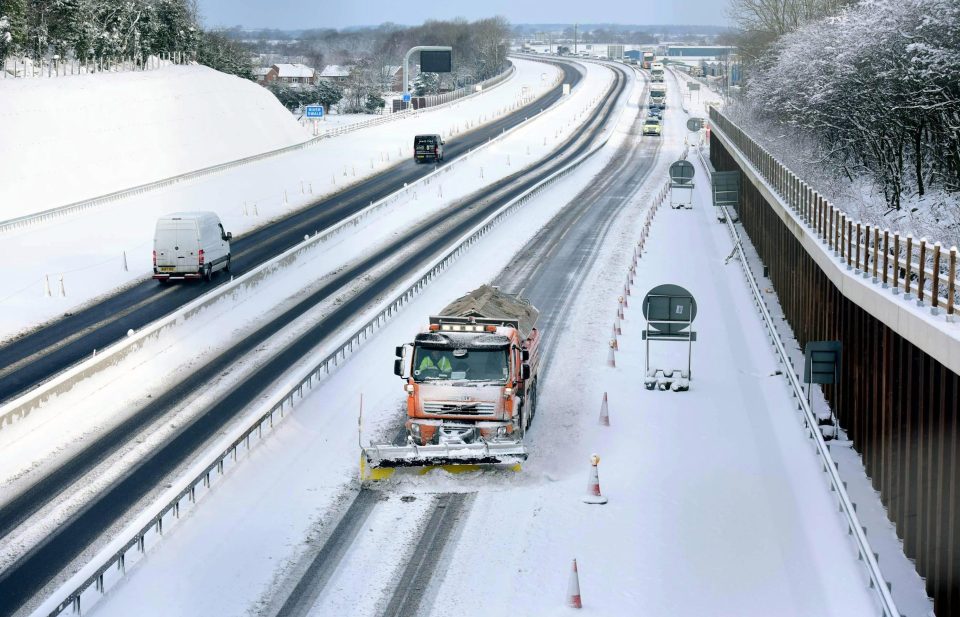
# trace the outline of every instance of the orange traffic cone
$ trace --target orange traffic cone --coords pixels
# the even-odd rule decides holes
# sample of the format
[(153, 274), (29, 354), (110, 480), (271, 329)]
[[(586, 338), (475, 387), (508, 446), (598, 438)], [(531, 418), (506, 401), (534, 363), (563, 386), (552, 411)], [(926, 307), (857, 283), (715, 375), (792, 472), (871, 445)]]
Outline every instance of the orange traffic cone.
[(582, 608), (582, 604), (579, 585), (578, 571), (576, 559), (573, 559), (572, 569), (568, 583), (567, 604), (569, 607), (578, 609)]
[(611, 340), (611, 344), (613, 348), (615, 351), (619, 351), (619, 347), (618, 343), (616, 330), (616, 326), (614, 325), (612, 335), (614, 336)]
[(615, 339), (610, 341), (610, 349), (609, 351), (607, 365), (611, 367), (616, 367), (615, 358), (615, 347), (616, 343)]
[(598, 470), (599, 456), (595, 454), (591, 457), (592, 468), (591, 466), (591, 477), (588, 486), (588, 493), (583, 499), (583, 503), (600, 505), (608, 503), (608, 499), (604, 496), (601, 493), (598, 475)]
[(603, 396), (603, 399), (601, 407), (599, 420), (599, 424), (603, 426), (610, 426), (609, 414), (608, 407), (608, 397), (606, 391)]
[(621, 296), (618, 298), (620, 303), (621, 303), (623, 308), (628, 308), (628, 302), (626, 297), (625, 296)]
[(615, 331), (617, 335), (622, 335), (622, 328), (620, 318), (618, 313), (617, 319), (616, 317), (614, 324)]

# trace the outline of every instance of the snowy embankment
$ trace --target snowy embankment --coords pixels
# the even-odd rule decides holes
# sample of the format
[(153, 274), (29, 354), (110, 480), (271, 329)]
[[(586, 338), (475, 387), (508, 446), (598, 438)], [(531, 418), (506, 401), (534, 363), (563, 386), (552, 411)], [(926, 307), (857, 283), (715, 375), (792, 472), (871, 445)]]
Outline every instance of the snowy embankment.
[[(410, 541), (410, 522), (423, 508), (400, 500), (405, 494), (421, 501), (434, 491), (465, 490), (479, 493), (463, 529), (428, 594), (435, 615), (562, 614), (570, 557), (579, 557), (586, 610), (594, 614), (723, 615), (873, 615), (864, 578), (805, 438), (792, 414), (792, 399), (779, 380), (764, 381), (776, 366), (738, 270), (722, 265), (731, 243), (709, 209), (709, 182), (699, 183), (696, 211), (660, 212), (636, 285), (637, 294), (662, 281), (685, 284), (701, 301), (692, 390), (686, 394), (640, 390), (643, 358), (638, 307), (632, 303), (617, 369), (606, 368), (607, 341), (619, 294), (651, 195), (659, 189), (667, 167), (682, 151), (684, 117), (674, 96), (667, 116), (663, 150), (649, 182), (623, 214), (574, 305), (570, 329), (562, 334), (541, 389), (540, 409), (530, 436), (533, 455), (522, 473), (447, 476), (439, 472), (385, 489), (377, 521), (403, 520), (394, 543)], [(424, 315), (497, 274), (520, 246), (604, 166), (602, 155), (533, 200), (437, 280), (297, 409), (266, 441), (230, 472), (234, 475), (162, 541), (95, 610), (98, 615), (120, 615), (149, 606), (174, 614), (240, 614), (265, 607), (327, 530), (330, 514), (351, 491), (357, 469), (356, 414), (363, 393), (366, 435), (387, 433), (402, 419), (402, 390), (382, 362), (423, 324)], [(364, 614), (372, 614), (394, 587), (398, 552), (386, 551), (370, 560), (368, 540), (360, 539), (317, 608), (336, 611), (339, 596), (355, 597)], [(601, 454), (601, 482), (611, 501), (604, 507), (582, 505), (590, 452)], [(602, 392), (611, 392), (612, 428), (596, 426)], [(165, 593), (175, 583), (179, 594)]]
[[(210, 358), (262, 324), (380, 246), (395, 239), (396, 229), (405, 229), (445, 209), (456, 207), (461, 199), (491, 183), (545, 158), (590, 115), (586, 112), (599, 102), (598, 96), (612, 80), (611, 70), (591, 64), (580, 86), (556, 106), (499, 139), (446, 166), (427, 183), (418, 183), (389, 200), (389, 205), (333, 239), (317, 245), (292, 267), (277, 271), (254, 289), (234, 294), (155, 338), (120, 362), (31, 413), (28, 417), (0, 431), (0, 479), (14, 492), (146, 403), (148, 399), (193, 370), (193, 363)], [(144, 440), (105, 462), (102, 471), (79, 487), (65, 492), (58, 503), (40, 513), (32, 523), (0, 548), (0, 563), (8, 562), (55, 524), (82, 506), (86, 499), (134, 464), (148, 451), (197, 414), (204, 405), (242, 379), (274, 352), (329, 312), (360, 285), (360, 281), (304, 316), (234, 367), (173, 416), (157, 422)]]
[[(158, 216), (184, 210), (216, 210), (227, 228), (236, 235), (261, 226), (379, 172), (411, 156), (410, 148), (415, 134), (439, 132), (447, 136), (473, 128), (507, 114), (512, 106), (539, 96), (553, 87), (561, 72), (556, 67), (519, 58), (513, 62), (518, 69), (508, 81), (472, 97), (435, 109), (329, 139), (308, 147), (179, 184), (118, 200), (91, 210), (4, 234), (0, 247), (0, 267), (6, 272), (4, 289), (0, 292), (0, 341), (148, 276), (152, 271), (151, 254), (154, 225)], [(300, 130), (283, 108), (280, 112)]]
[(0, 184), (0, 220), (6, 220), (305, 141), (311, 136), (268, 91), (253, 82), (198, 66), (170, 66), (154, 71), (97, 74), (55, 79), (0, 79), (0, 118), (5, 130), (0, 145), (0, 167), (10, 176)]

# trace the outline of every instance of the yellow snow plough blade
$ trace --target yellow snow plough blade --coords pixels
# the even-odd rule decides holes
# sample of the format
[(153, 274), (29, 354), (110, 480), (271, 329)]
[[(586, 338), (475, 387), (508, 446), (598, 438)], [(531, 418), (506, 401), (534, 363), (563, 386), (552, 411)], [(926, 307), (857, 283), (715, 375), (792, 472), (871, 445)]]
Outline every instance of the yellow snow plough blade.
[(451, 473), (464, 473), (494, 467), (520, 471), (522, 461), (526, 459), (528, 454), (522, 443), (510, 441), (470, 444), (416, 446), (373, 445), (362, 449), (360, 465), (362, 481), (378, 481), (392, 477), (398, 469), (408, 469), (422, 476), (434, 469), (442, 469)]

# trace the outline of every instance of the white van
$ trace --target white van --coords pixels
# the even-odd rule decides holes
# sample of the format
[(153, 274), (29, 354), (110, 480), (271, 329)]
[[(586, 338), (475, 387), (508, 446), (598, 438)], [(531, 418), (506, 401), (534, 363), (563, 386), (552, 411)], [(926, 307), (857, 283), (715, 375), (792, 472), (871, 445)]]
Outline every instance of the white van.
[(153, 278), (165, 282), (171, 280), (196, 279), (202, 278), (209, 280), (214, 272), (221, 270), (229, 271), (231, 258), (230, 247), (231, 233), (225, 231), (217, 214), (210, 212), (184, 212), (167, 215), (157, 221), (154, 241), (153, 262)]

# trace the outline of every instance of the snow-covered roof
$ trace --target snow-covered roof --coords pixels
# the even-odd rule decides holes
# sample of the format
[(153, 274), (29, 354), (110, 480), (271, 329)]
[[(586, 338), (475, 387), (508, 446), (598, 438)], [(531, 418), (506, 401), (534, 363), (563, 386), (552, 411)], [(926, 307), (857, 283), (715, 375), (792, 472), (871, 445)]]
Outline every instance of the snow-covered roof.
[(392, 66), (394, 65), (388, 65), (383, 68), (384, 74), (387, 75), (395, 75), (403, 69), (401, 65)]
[(315, 72), (314, 69), (302, 64), (276, 64), (272, 67), (277, 69), (279, 78), (312, 78)]
[(326, 65), (318, 77), (348, 77), (350, 74), (350, 67), (339, 65)]

